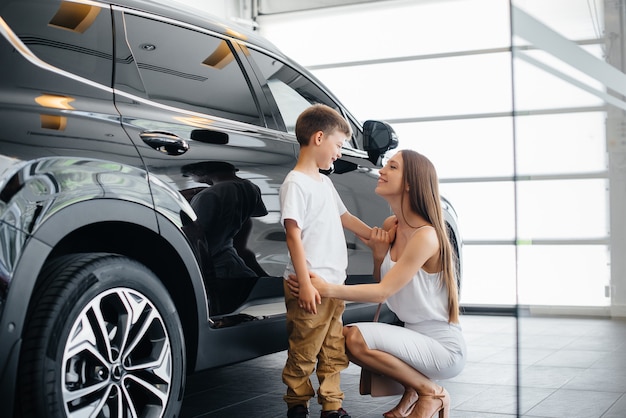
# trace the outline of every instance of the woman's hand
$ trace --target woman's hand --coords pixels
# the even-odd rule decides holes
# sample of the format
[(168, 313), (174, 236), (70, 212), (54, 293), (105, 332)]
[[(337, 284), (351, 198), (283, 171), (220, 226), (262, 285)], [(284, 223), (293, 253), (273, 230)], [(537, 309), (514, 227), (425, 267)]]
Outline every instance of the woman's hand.
[[(292, 274), (288, 276), (287, 284), (289, 288), (292, 295), (300, 299), (300, 286), (298, 281), (296, 275)], [(309, 271), (310, 277), (310, 281), (314, 288), (318, 291), (321, 296), (325, 296), (320, 292), (319, 292), (321, 287), (326, 283), (324, 279), (319, 276), (315, 273)]]
[(397, 228), (397, 223), (394, 223), (389, 230), (377, 227), (373, 227), (371, 230), (369, 239), (361, 239), (372, 251), (374, 259), (382, 260), (386, 254), (392, 242), (394, 241)]
[(305, 284), (299, 291), (298, 301), (300, 308), (302, 308), (307, 312), (313, 314), (317, 314), (317, 304), (321, 304), (321, 297), (318, 291), (315, 287), (310, 284)]
[(287, 280), (287, 284), (290, 290), (291, 295), (297, 298), (299, 298), (299, 283), (295, 274), (290, 274)]

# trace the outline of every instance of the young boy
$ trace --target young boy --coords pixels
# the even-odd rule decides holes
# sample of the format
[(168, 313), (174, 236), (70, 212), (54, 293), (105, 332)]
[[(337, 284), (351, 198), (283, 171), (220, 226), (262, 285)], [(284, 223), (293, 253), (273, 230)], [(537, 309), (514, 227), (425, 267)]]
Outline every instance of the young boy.
[(348, 212), (331, 181), (327, 176), (320, 173), (320, 169), (328, 170), (341, 155), (341, 147), (351, 134), (351, 127), (338, 112), (326, 105), (316, 104), (302, 112), (296, 121), (296, 135), (300, 148), (298, 160), (294, 168), (286, 177), (280, 189), (281, 220), (285, 228), (290, 260), (283, 275), (286, 280), (290, 274), (295, 274), (299, 284), (299, 297), (292, 296), (285, 281), (285, 299), (287, 311), (287, 327), (289, 343), (288, 356), (282, 375), (283, 382), (288, 386), (284, 398), (288, 407), (287, 418), (309, 418), (308, 402), (315, 394), (309, 377), (315, 369), (319, 380), (318, 401), (322, 406), (321, 418), (351, 418), (341, 407), (344, 395), (340, 388), (340, 371), (347, 367), (348, 361), (345, 351), (342, 317), (346, 304), (339, 300), (321, 297), (310, 281), (309, 272), (314, 272), (329, 282), (340, 284), (345, 282), (347, 263), (347, 250), (343, 227), (362, 237), (369, 237), (370, 227)]

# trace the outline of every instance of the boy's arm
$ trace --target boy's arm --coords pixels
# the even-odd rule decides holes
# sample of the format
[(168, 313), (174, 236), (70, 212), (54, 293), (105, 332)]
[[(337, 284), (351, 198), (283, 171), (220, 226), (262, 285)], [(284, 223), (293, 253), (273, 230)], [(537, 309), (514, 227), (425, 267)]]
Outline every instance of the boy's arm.
[(299, 296), (299, 306), (310, 313), (317, 314), (316, 304), (321, 303), (321, 297), (311, 282), (306, 262), (306, 256), (301, 238), (301, 230), (295, 220), (291, 219), (285, 219), (284, 223), (286, 234), (286, 240), (290, 255), (296, 274), (300, 289)]
[(354, 233), (360, 238), (366, 239), (370, 237), (371, 232), (371, 228), (359, 218), (353, 215), (349, 211), (345, 211), (341, 216), (341, 221), (344, 228), (349, 230)]

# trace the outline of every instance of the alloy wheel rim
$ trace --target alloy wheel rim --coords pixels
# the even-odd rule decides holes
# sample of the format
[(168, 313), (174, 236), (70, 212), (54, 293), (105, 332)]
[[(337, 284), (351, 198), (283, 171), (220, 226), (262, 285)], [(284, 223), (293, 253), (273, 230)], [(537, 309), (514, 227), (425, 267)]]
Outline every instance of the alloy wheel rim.
[(99, 294), (81, 312), (72, 326), (63, 352), (62, 395), (66, 416), (74, 418), (93, 417), (116, 417), (163, 416), (170, 393), (172, 380), (172, 355), (169, 337), (162, 316), (148, 298), (136, 290), (125, 288), (115, 288)]

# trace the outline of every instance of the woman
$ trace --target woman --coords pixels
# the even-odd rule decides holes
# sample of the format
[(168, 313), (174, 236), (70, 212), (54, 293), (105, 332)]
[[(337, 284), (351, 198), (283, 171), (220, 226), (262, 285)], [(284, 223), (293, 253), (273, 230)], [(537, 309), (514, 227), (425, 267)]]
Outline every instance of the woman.
[[(375, 192), (387, 200), (394, 214), (385, 220), (382, 229), (375, 227), (366, 243), (372, 248), (374, 261), (374, 275), (378, 283), (346, 286), (330, 284), (317, 277), (312, 276), (312, 282), (322, 296), (361, 302), (385, 302), (406, 326), (402, 327), (376, 322), (352, 324), (344, 327), (346, 346), (350, 358), (354, 363), (397, 380), (406, 388), (398, 405), (383, 415), (388, 418), (397, 417), (431, 417), (439, 411), (439, 417), (448, 417), (451, 397), (446, 390), (433, 381), (454, 377), (460, 373), (465, 363), (465, 344), (459, 324), (459, 310), (454, 257), (443, 220), (436, 171), (428, 159), (415, 151), (403, 150), (393, 156), (381, 171)], [(290, 287), (297, 294), (297, 282), (290, 280)]]

